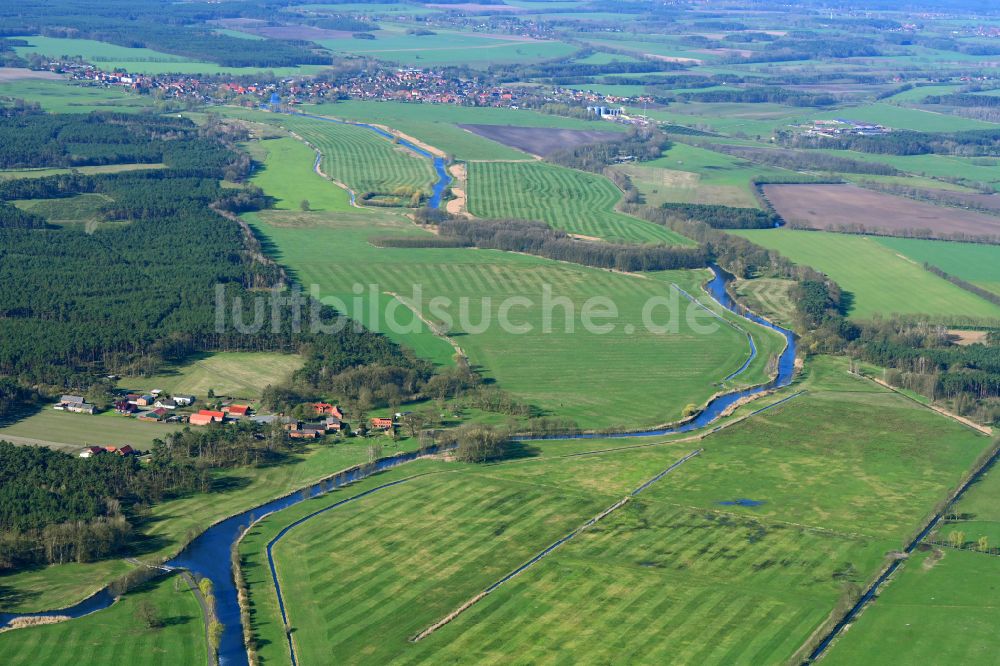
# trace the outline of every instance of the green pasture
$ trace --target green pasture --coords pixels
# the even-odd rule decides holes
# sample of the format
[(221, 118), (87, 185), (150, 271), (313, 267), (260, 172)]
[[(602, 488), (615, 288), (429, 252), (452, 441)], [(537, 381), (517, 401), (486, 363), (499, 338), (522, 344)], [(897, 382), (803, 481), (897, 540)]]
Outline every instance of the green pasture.
[[(697, 335), (681, 320), (677, 334), (660, 335), (644, 328), (641, 311), (650, 298), (667, 297), (683, 312), (687, 305), (663, 282), (516, 254), (474, 249), (418, 249), (376, 248), (367, 242), (370, 237), (420, 234), (404, 221), (366, 211), (348, 215), (262, 213), (248, 218), (257, 232), (276, 249), (276, 259), (289, 266), (303, 285), (316, 285), (320, 293), (349, 314), (439, 364), (449, 364), (455, 352), (452, 343), (460, 347), (475, 368), (518, 397), (548, 413), (575, 419), (587, 427), (651, 424), (677, 419), (686, 403), (702, 403), (715, 391), (714, 383), (738, 368), (748, 353), (744, 334), (725, 325), (708, 335)], [(619, 311), (610, 332), (594, 335), (582, 327), (583, 304), (593, 296), (607, 296)], [(671, 279), (697, 294), (701, 272), (674, 271)], [(551, 307), (550, 332), (545, 332), (545, 294), (572, 310), (569, 326), (564, 306)], [(415, 308), (452, 338), (448, 342), (412, 316), (410, 308)], [(669, 306), (652, 311), (656, 323), (667, 323)], [(503, 305), (513, 297), (530, 301), (528, 307)], [(505, 307), (512, 330), (500, 325), (500, 308)], [(648, 371), (653, 367), (669, 368), (665, 375)], [(447, 299), (442, 305), (431, 305), (435, 298)]]
[(537, 220), (568, 232), (620, 242), (665, 242), (675, 244), (691, 244), (688, 240), (664, 227), (619, 213), (613, 210), (621, 198), (621, 192), (611, 181), (601, 176), (539, 162), (473, 162), (468, 165), (468, 209), (473, 215), (484, 218)]
[(878, 242), (916, 261), (929, 264), (957, 277), (988, 289), (1000, 282), (1000, 246), (994, 245), (888, 237), (879, 237)]
[(316, 156), (315, 151), (303, 142), (291, 137), (254, 142), (249, 145), (257, 165), (254, 175), (254, 182), (267, 192), (274, 199), (274, 210), (299, 210), (303, 201), (308, 201), (311, 211), (350, 211), (350, 201), (348, 193), (340, 187), (318, 176), (313, 169)]
[[(110, 663), (129, 664), (205, 664), (207, 657), (203, 613), (194, 594), (178, 575), (171, 575), (144, 584), (109, 608), (84, 617), (51, 625), (28, 627), (0, 634), (0, 649), (4, 663), (10, 666), (28, 666), (36, 664), (76, 666), (103, 666)], [(152, 606), (163, 627), (149, 628), (137, 614), (141, 604)]]
[(281, 126), (305, 138), (322, 153), (321, 168), (328, 177), (344, 183), (359, 195), (366, 192), (389, 193), (401, 187), (429, 192), (437, 177), (431, 160), (399, 145), (369, 129), (352, 125), (304, 118), (290, 117), (282, 119)]
[(795, 283), (791, 280), (772, 278), (760, 278), (749, 280), (738, 280), (733, 287), (739, 296), (741, 302), (755, 312), (773, 321), (786, 327), (792, 327), (796, 320), (796, 306), (790, 295), (790, 291)]
[[(806, 368), (805, 395), (702, 440), (636, 448), (618, 448), (651, 440), (529, 443), (525, 458), (480, 467), (437, 463), (390, 472), (383, 483), (408, 475), (416, 478), (316, 516), (291, 530), (273, 550), (299, 661), (504, 662), (516, 657), (534, 663), (569, 657), (577, 663), (780, 663), (788, 660), (847, 594), (875, 574), (886, 552), (905, 540), (987, 445), (986, 440), (890, 392), (848, 375), (844, 364), (820, 357)], [(263, 547), (281, 528), (304, 515), (376, 485), (371, 478), (366, 484), (272, 515), (256, 526), (242, 546), (261, 657), (268, 663), (289, 663)], [(418, 644), (406, 640), (569, 531), (699, 446), (706, 451), (643, 491), (634, 501), (583, 533)], [(722, 504), (738, 498), (758, 500), (756, 508)]]
[(658, 205), (667, 202), (675, 202), (725, 205), (739, 207), (760, 207), (752, 191), (751, 181), (755, 178), (770, 176), (786, 177), (793, 172), (766, 167), (703, 148), (676, 142), (658, 159), (633, 165), (621, 165), (615, 168), (627, 173), (650, 205)]
[(1000, 507), (997, 502), (1000, 492), (1000, 472), (995, 464), (992, 469), (988, 471), (974, 484), (966, 492), (960, 500), (949, 511), (954, 517), (943, 522), (932, 537), (937, 541), (948, 543), (951, 532), (961, 532), (964, 536), (964, 544), (973, 548), (980, 537), (987, 536), (990, 549), (1000, 546)]
[(822, 663), (833, 665), (867, 663), (987, 664), (994, 662), (1000, 609), (997, 593), (1000, 588), (1000, 558), (976, 553), (945, 549), (941, 560), (938, 555), (925, 551), (914, 553), (880, 593), (877, 599), (832, 646)]
[(219, 396), (227, 395), (247, 399), (258, 399), (267, 385), (277, 385), (290, 379), (292, 373), (302, 366), (303, 358), (297, 355), (272, 352), (217, 352), (204, 355), (179, 365), (169, 365), (151, 376), (124, 376), (118, 382), (120, 387), (138, 391), (162, 390), (170, 394), (178, 393), (195, 395), (199, 400), (204, 400), (209, 389)]
[(616, 124), (562, 117), (523, 109), (518, 109), (448, 105), (361, 101), (351, 100), (332, 104), (323, 104), (310, 107), (314, 113), (354, 121), (382, 124), (415, 137), (461, 160), (501, 160), (532, 159), (529, 155), (472, 133), (457, 126), (463, 124), (509, 125), (523, 127), (624, 131), (624, 127)]
[(6, 169), (0, 170), (0, 181), (12, 179), (31, 178), (38, 178), (75, 172), (87, 175), (93, 174), (116, 173), (129, 171), (167, 168), (163, 163), (151, 164), (134, 163), (136, 164), (122, 164), (87, 166), (68, 168), (43, 168), (21, 169)]
[(49, 224), (58, 225), (96, 223), (104, 218), (102, 211), (104, 206), (112, 200), (103, 194), (82, 194), (77, 196), (55, 199), (18, 200), (13, 202), (17, 207), (41, 216), (45, 218)]
[(783, 229), (733, 232), (769, 249), (775, 250), (795, 262), (826, 273), (842, 287), (852, 301), (849, 316), (866, 320), (877, 313), (882, 315), (901, 314), (953, 315), (992, 318), (1000, 317), (1000, 308), (926, 271), (919, 262), (900, 253), (872, 237), (824, 232)]
[(93, 415), (57, 411), (47, 405), (34, 414), (0, 427), (0, 439), (6, 439), (17, 444), (34, 444), (50, 446), (74, 452), (88, 445), (131, 445), (142, 450), (148, 449), (154, 440), (179, 428), (175, 425), (142, 421), (117, 414), (113, 410)]
[(848, 151), (828, 150), (822, 151), (834, 155), (869, 162), (883, 163), (907, 173), (960, 182), (967, 185), (981, 185), (1000, 192), (1000, 171), (997, 167), (999, 163), (996, 158), (977, 158), (946, 155), (922, 155), (902, 156), (880, 155)]
[(139, 95), (130, 91), (104, 88), (75, 82), (50, 80), (19, 80), (21, 81), (0, 82), (0, 97), (10, 97), (38, 103), (46, 111), (52, 113), (88, 113), (95, 111), (136, 112), (151, 108), (153, 104), (151, 98)]
[(997, 128), (996, 124), (928, 110), (908, 108), (882, 102), (878, 102), (856, 107), (845, 107), (830, 111), (825, 111), (814, 114), (814, 119), (834, 119), (838, 118), (873, 123), (878, 123), (894, 129), (902, 129), (926, 132), (951, 132), (965, 130)]

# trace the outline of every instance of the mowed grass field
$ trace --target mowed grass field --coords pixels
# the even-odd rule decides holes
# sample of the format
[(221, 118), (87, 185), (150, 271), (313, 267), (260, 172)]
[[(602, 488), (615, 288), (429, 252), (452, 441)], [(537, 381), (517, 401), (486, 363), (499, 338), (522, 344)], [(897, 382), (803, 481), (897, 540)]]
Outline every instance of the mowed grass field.
[(1000, 622), (1000, 558), (977, 553), (945, 549), (942, 560), (927, 551), (915, 553), (879, 594), (878, 598), (831, 647), (822, 663), (836, 666), (863, 663), (992, 664), (996, 662), (996, 638)]
[[(0, 651), (7, 666), (30, 666), (38, 664), (76, 666), (103, 666), (109, 664), (205, 664), (207, 656), (203, 615), (195, 596), (176, 574), (152, 581), (129, 593), (110, 608), (81, 618), (51, 625), (31, 627), (0, 633)], [(141, 604), (151, 604), (164, 626), (150, 630), (136, 612)]]
[[(575, 419), (585, 427), (650, 425), (677, 419), (686, 403), (702, 403), (716, 390), (714, 384), (740, 367), (749, 352), (744, 334), (726, 325), (705, 336), (693, 332), (683, 314), (688, 302), (673, 291), (667, 281), (677, 282), (690, 293), (698, 293), (704, 272), (675, 271), (654, 280), (493, 250), (376, 248), (367, 241), (372, 237), (422, 234), (408, 220), (376, 211), (362, 211), (352, 214), (261, 213), (248, 217), (257, 232), (277, 249), (277, 258), (290, 267), (304, 285), (317, 285), (322, 295), (340, 300), (335, 306), (438, 364), (452, 363), (453, 346), (412, 316), (411, 307), (445, 330), (477, 369), (500, 386), (543, 411)], [(653, 298), (670, 298), (679, 312), (677, 332), (663, 335), (644, 327), (642, 308)], [(618, 310), (609, 332), (597, 334), (586, 331), (581, 317), (585, 303), (594, 296), (608, 297)], [(664, 305), (652, 311), (655, 323), (666, 324), (674, 305)], [(528, 299), (529, 306), (504, 306), (509, 298)], [(513, 328), (500, 325), (501, 307)], [(448, 299), (440, 307), (430, 308), (432, 298)], [(546, 292), (550, 302), (562, 305), (543, 307)], [(568, 301), (572, 324), (565, 323)]]
[(918, 314), (1000, 318), (1000, 308), (926, 271), (919, 262), (883, 245), (880, 241), (870, 237), (822, 232), (784, 229), (737, 231), (732, 232), (770, 249), (776, 250), (793, 261), (826, 273), (848, 292), (853, 300), (849, 315), (859, 319), (869, 318), (876, 314)]
[(619, 165), (616, 169), (628, 174), (650, 205), (673, 202), (712, 204), (755, 208), (759, 205), (751, 190), (751, 180), (756, 177), (782, 174), (788, 176), (790, 172), (765, 167), (709, 150), (680, 143), (674, 143), (659, 159), (634, 165)]
[(19, 444), (39, 444), (72, 451), (91, 445), (105, 446), (109, 445), (120, 446), (128, 444), (141, 450), (149, 449), (154, 439), (161, 438), (179, 427), (172, 424), (144, 422), (117, 414), (113, 411), (90, 415), (57, 411), (47, 405), (36, 413), (0, 428), (0, 438)]
[(352, 125), (306, 118), (287, 117), (282, 119), (281, 125), (306, 139), (322, 153), (321, 168), (327, 176), (344, 183), (359, 195), (366, 192), (390, 193), (401, 186), (429, 192), (437, 177), (431, 160), (416, 154), (369, 129)]
[(168, 367), (161, 372), (150, 376), (122, 377), (118, 383), (120, 387), (140, 391), (160, 389), (170, 394), (179, 393), (193, 394), (199, 399), (204, 399), (209, 389), (219, 396), (225, 395), (252, 399), (259, 398), (266, 386), (280, 384), (290, 379), (292, 373), (302, 366), (304, 360), (300, 355), (271, 352), (216, 352), (181, 365)]
[(689, 240), (664, 227), (616, 212), (614, 208), (621, 198), (621, 192), (611, 181), (601, 176), (538, 162), (473, 162), (468, 164), (468, 209), (474, 216), (487, 218), (537, 220), (568, 232), (618, 242), (664, 242), (674, 244), (693, 244)]
[[(254, 174), (255, 182), (267, 192), (282, 192), (282, 197), (273, 195), (273, 208), (277, 210), (299, 210), (303, 201), (308, 201), (311, 210), (322, 211), (345, 211), (351, 209), (349, 195), (345, 190), (317, 176), (313, 168), (316, 154), (314, 150), (300, 140), (288, 136), (254, 142), (247, 145), (258, 165)], [(269, 168), (267, 163), (281, 165), (281, 168)]]
[(994, 292), (1000, 294), (1000, 246), (993, 245), (900, 238), (882, 237), (877, 240), (882, 244), (914, 260), (932, 265), (952, 275)]
[[(315, 516), (290, 531), (273, 549), (300, 663), (358, 663), (545, 662), (569, 658), (575, 663), (674, 663), (733, 664), (782, 663), (789, 660), (848, 590), (875, 574), (886, 552), (899, 546), (988, 444), (987, 440), (896, 395), (849, 376), (843, 363), (820, 359), (806, 371), (807, 394), (703, 440), (569, 457), (544, 454), (550, 446), (566, 453), (628, 445), (628, 440), (535, 444), (542, 456), (480, 467), (457, 465), (411, 472), (436, 471)], [(559, 528), (566, 533), (670, 465), (698, 445), (706, 451), (652, 485), (628, 505), (557, 550), (426, 639), (414, 645), (406, 640), (548, 545)], [(305, 514), (277, 512), (256, 527), (241, 551), (246, 561), (265, 663), (289, 663), (269, 574), (261, 557), (264, 544), (285, 525)], [(349, 497), (349, 489), (319, 502), (315, 508)], [(737, 499), (755, 499), (759, 506), (730, 506)]]
[(624, 131), (623, 125), (569, 118), (522, 109), (426, 104), (349, 100), (341, 102), (303, 107), (318, 114), (362, 122), (382, 124), (416, 137), (461, 160), (485, 160), (532, 159), (527, 154), (460, 128), (458, 124), (489, 124), (525, 127), (551, 127), (555, 128), (612, 131)]
[[(336, 307), (414, 350), (418, 355), (443, 365), (451, 363), (458, 345), (482, 374), (546, 413), (573, 418), (586, 428), (650, 425), (678, 419), (685, 404), (703, 402), (716, 391), (715, 383), (740, 367), (749, 352), (744, 333), (725, 325), (708, 335), (695, 334), (683, 313), (688, 303), (667, 284), (675, 281), (690, 293), (698, 293), (706, 272), (674, 271), (650, 280), (518, 254), (469, 249), (423, 249), (377, 248), (368, 241), (372, 238), (427, 235), (405, 218), (382, 210), (360, 210), (348, 213), (264, 211), (246, 217), (274, 252), (275, 258), (291, 269), (303, 285), (316, 285), (322, 295), (340, 300)], [(595, 296), (607, 296), (619, 311), (610, 333), (588, 333), (581, 318), (585, 302)], [(680, 313), (676, 333), (663, 335), (645, 327), (641, 310), (652, 298), (665, 298), (673, 304), (651, 309), (653, 322), (666, 324), (671, 308)], [(448, 342), (413, 316), (413, 308), (452, 337)], [(568, 299), (572, 324), (567, 325), (564, 305), (543, 307), (546, 292), (551, 303)], [(265, 173), (283, 169), (274, 156), (267, 161)], [(503, 304), (511, 297), (530, 300), (529, 306)], [(431, 309), (431, 298), (449, 299), (442, 309)], [(265, 188), (265, 192), (283, 200), (295, 195)], [(502, 307), (514, 329), (499, 325)], [(755, 363), (767, 364), (764, 356)]]
[(21, 80), (0, 83), (0, 95), (39, 103), (46, 112), (55, 113), (89, 113), (94, 111), (138, 112), (152, 108), (151, 99), (134, 93), (85, 85), (76, 82), (47, 80)]

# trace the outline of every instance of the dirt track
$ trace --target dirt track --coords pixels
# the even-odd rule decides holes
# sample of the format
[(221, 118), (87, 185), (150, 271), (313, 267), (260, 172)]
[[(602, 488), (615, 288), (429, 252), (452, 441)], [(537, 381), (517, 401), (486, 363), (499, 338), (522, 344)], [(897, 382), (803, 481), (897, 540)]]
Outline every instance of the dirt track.
[(790, 225), (815, 229), (896, 234), (906, 231), (916, 232), (920, 235), (947, 237), (957, 234), (980, 236), (1000, 236), (1000, 217), (950, 207), (938, 206), (848, 185), (821, 184), (817, 185), (768, 185), (763, 188), (764, 194), (777, 211)]

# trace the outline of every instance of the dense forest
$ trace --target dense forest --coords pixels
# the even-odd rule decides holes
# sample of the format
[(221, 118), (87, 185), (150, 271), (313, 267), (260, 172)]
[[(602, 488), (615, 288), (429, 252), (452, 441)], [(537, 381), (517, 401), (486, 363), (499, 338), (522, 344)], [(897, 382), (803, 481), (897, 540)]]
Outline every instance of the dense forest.
[[(0, 182), (0, 200), (59, 199), (85, 193), (99, 193), (107, 199), (101, 210), (103, 220), (92, 233), (83, 226), (54, 227), (10, 212), (12, 205), (0, 206), (0, 375), (24, 385), (50, 387), (50, 392), (88, 388), (102, 373), (135, 374), (152, 372), (163, 361), (178, 361), (195, 352), (223, 350), (270, 350), (303, 351), (311, 384), (322, 386), (336, 375), (372, 364), (393, 368), (391, 380), (404, 390), (430, 371), (379, 335), (345, 323), (337, 335), (318, 337), (293, 327), (291, 312), (281, 311), (281, 325), (248, 335), (230, 326), (218, 328), (216, 306), (219, 288), (226, 303), (239, 296), (253, 302), (249, 289), (277, 286), (285, 280), (280, 268), (265, 258), (258, 242), (235, 217), (214, 212), (240, 210), (265, 203), (254, 188), (220, 187), (219, 178), (237, 180), (249, 170), (249, 158), (230, 147), (230, 128), (196, 127), (188, 120), (129, 117), (103, 114), (66, 119), (57, 136), (73, 126), (76, 136), (131, 137), (142, 147), (153, 146), (172, 168), (93, 175), (75, 173)], [(324, 322), (341, 316), (325, 310)]]

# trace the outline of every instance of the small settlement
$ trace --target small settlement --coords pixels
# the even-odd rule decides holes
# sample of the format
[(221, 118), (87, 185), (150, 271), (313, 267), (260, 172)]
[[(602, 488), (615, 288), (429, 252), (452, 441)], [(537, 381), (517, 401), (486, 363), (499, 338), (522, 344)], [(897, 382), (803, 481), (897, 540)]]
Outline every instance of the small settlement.
[[(228, 398), (213, 399), (211, 408), (200, 408), (195, 396), (186, 394), (167, 395), (161, 389), (147, 392), (130, 392), (121, 394), (113, 403), (116, 414), (146, 422), (185, 424), (198, 427), (229, 424), (245, 420), (259, 424), (278, 423), (291, 439), (318, 439), (330, 434), (362, 434), (363, 430), (351, 431), (342, 409), (337, 405), (325, 402), (307, 403), (295, 412), (307, 414), (306, 420), (283, 414), (258, 414), (251, 404), (238, 402)], [(55, 406), (58, 410), (89, 414), (95, 414), (98, 410), (79, 396), (63, 395)], [(106, 453), (121, 455), (139, 455), (131, 446), (89, 446), (80, 451), (79, 457), (87, 458)], [(395, 416), (370, 418), (367, 431), (393, 433), (397, 425)]]

